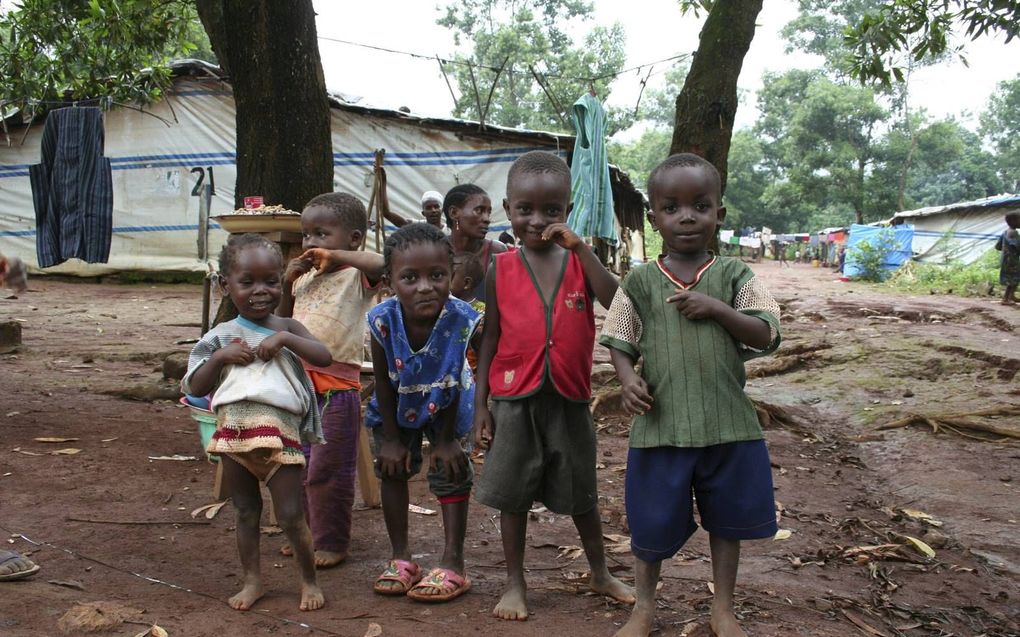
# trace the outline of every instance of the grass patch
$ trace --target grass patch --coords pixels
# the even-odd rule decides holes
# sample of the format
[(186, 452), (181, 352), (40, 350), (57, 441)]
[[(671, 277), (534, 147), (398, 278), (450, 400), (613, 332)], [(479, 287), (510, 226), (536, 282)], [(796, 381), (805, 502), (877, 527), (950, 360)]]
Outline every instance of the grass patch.
[(991, 249), (978, 260), (968, 265), (964, 265), (958, 262), (951, 262), (944, 265), (909, 261), (893, 274), (883, 286), (899, 291), (912, 293), (951, 294), (962, 296), (994, 296), (999, 277), (1000, 252)]

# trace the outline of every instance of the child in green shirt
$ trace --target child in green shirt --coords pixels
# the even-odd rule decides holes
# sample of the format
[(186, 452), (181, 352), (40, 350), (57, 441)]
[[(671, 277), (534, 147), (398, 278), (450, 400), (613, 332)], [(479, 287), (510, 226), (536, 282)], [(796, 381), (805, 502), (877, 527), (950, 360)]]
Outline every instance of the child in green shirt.
[[(718, 637), (746, 637), (733, 612), (733, 597), (741, 540), (773, 537), (776, 531), (770, 462), (754, 409), (744, 392), (744, 360), (771, 352), (779, 345), (778, 305), (749, 267), (738, 259), (716, 256), (707, 249), (726, 213), (721, 201), (719, 173), (709, 162), (693, 154), (673, 155), (654, 169), (649, 178), (650, 222), (662, 237), (665, 255), (634, 270), (621, 284), (606, 318), (600, 342), (610, 348), (612, 360), (622, 384), (624, 407), (636, 416), (631, 430), (625, 496), (636, 567), (637, 603), (627, 624), (616, 635), (647, 636), (652, 628), (656, 589), (662, 561), (674, 555), (697, 529), (693, 516), (692, 494), (696, 495), (701, 522), (710, 535), (715, 590), (710, 625)], [(640, 377), (633, 367), (639, 356), (645, 358)]]

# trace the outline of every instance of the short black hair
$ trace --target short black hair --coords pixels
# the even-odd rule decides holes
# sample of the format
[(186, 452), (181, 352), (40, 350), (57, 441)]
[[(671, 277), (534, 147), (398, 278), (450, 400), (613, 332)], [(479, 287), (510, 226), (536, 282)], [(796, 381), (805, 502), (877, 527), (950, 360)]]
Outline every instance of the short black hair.
[(459, 264), (455, 262), (454, 270), (463, 270), (465, 277), (470, 277), (475, 284), (479, 283), (483, 278), (485, 273), (480, 256), (476, 253), (468, 253)]
[(516, 159), (512, 164), (507, 175), (506, 196), (510, 197), (513, 182), (522, 174), (551, 174), (558, 175), (564, 178), (569, 190), (571, 183), (571, 177), (570, 168), (562, 158), (550, 152), (537, 150), (525, 153)]
[(281, 269), (283, 265), (283, 257), (280, 246), (261, 235), (253, 233), (244, 234), (231, 234), (221, 250), (218, 260), (219, 271), (220, 277), (226, 277), (237, 260), (238, 256), (243, 250), (254, 247), (265, 248), (274, 254), (279, 261)]
[(453, 255), (452, 248), (445, 235), (441, 230), (430, 224), (422, 222), (416, 222), (402, 226), (386, 239), (383, 252), (384, 260), (384, 271), (388, 276), (391, 272), (392, 256), (394, 252), (406, 250), (410, 245), (423, 244), (441, 245), (446, 248), (450, 256), (451, 262)]
[(692, 153), (680, 153), (669, 156), (655, 167), (648, 176), (647, 189), (649, 200), (654, 196), (654, 184), (658, 176), (662, 173), (673, 168), (684, 167), (691, 167), (700, 168), (706, 171), (715, 183), (717, 196), (721, 204), (721, 177), (715, 166), (704, 158)]
[(1020, 210), (1016, 210), (1006, 213), (1004, 218), (1008, 223), (1011, 218), (1016, 223), (1020, 223)]
[(351, 232), (356, 230), (361, 231), (363, 235), (367, 232), (368, 213), (362, 201), (352, 194), (341, 192), (333, 192), (319, 195), (313, 198), (306, 204), (305, 209), (315, 206), (325, 207), (335, 214), (344, 229)]
[(470, 197), (477, 195), (488, 196), (488, 192), (474, 184), (468, 183), (455, 186), (448, 191), (442, 203), (442, 211), (447, 224), (451, 229), (453, 226), (453, 222), (448, 211), (454, 207), (461, 208)]

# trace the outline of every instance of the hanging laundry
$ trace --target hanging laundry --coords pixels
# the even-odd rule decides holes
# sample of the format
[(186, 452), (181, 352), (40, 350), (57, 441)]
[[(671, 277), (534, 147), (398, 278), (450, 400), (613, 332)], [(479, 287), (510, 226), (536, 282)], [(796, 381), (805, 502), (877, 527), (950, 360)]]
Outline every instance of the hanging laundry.
[(51, 267), (73, 257), (91, 263), (108, 262), (112, 232), (113, 190), (110, 160), (104, 156), (103, 112), (97, 108), (67, 107), (50, 112), (43, 132), (41, 163), (30, 167), (30, 176), (37, 227), (37, 255), (39, 268)]
[(574, 232), (583, 237), (599, 237), (614, 246), (618, 241), (613, 198), (605, 140), (607, 125), (605, 111), (596, 97), (590, 94), (585, 94), (575, 102), (571, 111), (571, 118), (577, 134), (571, 162), (572, 199), (573, 208), (566, 222)]

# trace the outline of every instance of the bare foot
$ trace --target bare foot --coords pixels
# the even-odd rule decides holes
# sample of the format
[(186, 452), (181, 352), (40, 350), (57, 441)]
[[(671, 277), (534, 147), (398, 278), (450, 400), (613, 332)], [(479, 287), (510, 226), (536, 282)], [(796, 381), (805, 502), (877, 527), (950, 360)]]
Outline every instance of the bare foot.
[(718, 610), (713, 607), (711, 615), (710, 624), (714, 634), (718, 637), (747, 637), (747, 635), (740, 627), (734, 614), (731, 610)]
[(261, 583), (251, 583), (244, 585), (240, 592), (233, 596), (228, 600), (228, 604), (234, 609), (244, 611), (248, 610), (263, 596), (264, 592)]
[(280, 555), (288, 557), (292, 557), (294, 554), (292, 546), (289, 544), (284, 544), (279, 550)]
[(315, 584), (310, 584), (304, 583), (302, 587), (301, 602), (299, 608), (303, 611), (309, 611), (321, 609), (325, 603), (324, 596), (320, 588)]
[(628, 621), (620, 630), (615, 633), (614, 637), (648, 637), (651, 631), (653, 623), (653, 608), (645, 609), (639, 606), (634, 608)]
[(508, 584), (507, 589), (496, 606), (493, 611), (493, 615), (501, 619), (509, 620), (524, 621), (528, 619), (529, 614), (526, 601), (526, 590), (524, 586), (518, 585)]
[(610, 597), (621, 603), (633, 605), (636, 601), (635, 593), (634, 589), (608, 573), (604, 576), (597, 578), (593, 575), (590, 582), (590, 586), (593, 591)]
[(314, 552), (316, 568), (329, 568), (337, 566), (345, 560), (347, 556), (347, 553), (343, 553), (320, 550)]

